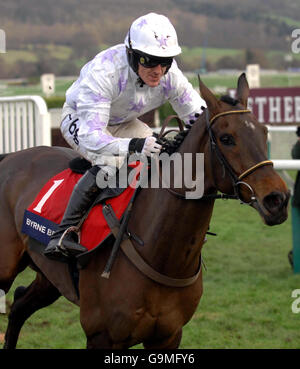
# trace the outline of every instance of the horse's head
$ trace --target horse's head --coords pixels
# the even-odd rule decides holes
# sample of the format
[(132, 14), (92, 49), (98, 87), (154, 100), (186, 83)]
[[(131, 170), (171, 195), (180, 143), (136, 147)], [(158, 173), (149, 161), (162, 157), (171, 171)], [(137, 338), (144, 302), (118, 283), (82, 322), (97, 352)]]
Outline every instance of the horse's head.
[(287, 218), (287, 207), (290, 194), (285, 183), (275, 171), (272, 164), (267, 158), (267, 128), (258, 122), (256, 118), (247, 107), (249, 87), (244, 73), (238, 79), (236, 99), (225, 98), (218, 100), (199, 78), (200, 90), (202, 96), (207, 103), (208, 108), (205, 112), (207, 128), (210, 142), (210, 156), (208, 165), (211, 169), (214, 187), (226, 194), (236, 194), (244, 202), (257, 209), (267, 225), (275, 225), (284, 222)]

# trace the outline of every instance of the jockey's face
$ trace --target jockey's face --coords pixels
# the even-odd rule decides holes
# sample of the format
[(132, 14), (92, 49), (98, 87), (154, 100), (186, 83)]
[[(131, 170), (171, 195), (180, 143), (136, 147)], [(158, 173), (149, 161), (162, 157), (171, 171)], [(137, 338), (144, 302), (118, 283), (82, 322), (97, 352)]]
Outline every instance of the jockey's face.
[(138, 64), (138, 74), (139, 76), (144, 82), (146, 84), (150, 87), (155, 87), (159, 85), (161, 79), (164, 75), (166, 71), (167, 67), (162, 67), (160, 64), (152, 68), (146, 68), (144, 67), (140, 64)]

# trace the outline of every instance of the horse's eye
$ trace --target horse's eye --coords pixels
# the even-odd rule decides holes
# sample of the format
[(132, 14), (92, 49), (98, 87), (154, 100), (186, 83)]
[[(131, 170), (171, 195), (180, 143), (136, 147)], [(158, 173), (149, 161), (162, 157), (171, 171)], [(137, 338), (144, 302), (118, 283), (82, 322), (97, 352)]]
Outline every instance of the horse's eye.
[(224, 134), (220, 137), (220, 141), (223, 142), (221, 143), (227, 146), (233, 146), (235, 145), (235, 141), (233, 136), (229, 134)]

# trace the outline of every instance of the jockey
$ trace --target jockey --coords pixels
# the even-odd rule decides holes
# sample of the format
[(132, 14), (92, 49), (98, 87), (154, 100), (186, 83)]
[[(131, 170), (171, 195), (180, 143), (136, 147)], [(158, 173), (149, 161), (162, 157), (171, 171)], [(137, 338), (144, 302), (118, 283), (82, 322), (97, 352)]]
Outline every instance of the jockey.
[(139, 152), (148, 156), (159, 153), (162, 147), (157, 142), (150, 127), (137, 118), (169, 101), (180, 118), (187, 124), (202, 112), (202, 107), (206, 107), (206, 103), (194, 89), (180, 70), (173, 58), (182, 52), (178, 44), (176, 31), (167, 17), (153, 13), (137, 18), (131, 25), (124, 42), (99, 53), (83, 67), (78, 78), (66, 92), (66, 101), (63, 108), (61, 131), (69, 145), (92, 164), (92, 168), (79, 180), (72, 193), (58, 231), (53, 234), (44, 255), (55, 259), (62, 253), (78, 254), (87, 250), (75, 242), (73, 232), (68, 233), (63, 237), (62, 246), (58, 246), (62, 236), (69, 227), (77, 225), (101, 190), (97, 185), (96, 177), (100, 169), (108, 178), (116, 174), (116, 164), (110, 162), (109, 157), (124, 157), (130, 153)]

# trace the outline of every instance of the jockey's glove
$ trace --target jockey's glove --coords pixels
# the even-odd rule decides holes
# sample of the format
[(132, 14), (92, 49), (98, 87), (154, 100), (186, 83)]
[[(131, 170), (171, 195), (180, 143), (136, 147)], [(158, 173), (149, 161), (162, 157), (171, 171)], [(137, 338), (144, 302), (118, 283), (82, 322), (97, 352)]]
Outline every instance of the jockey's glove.
[(151, 156), (153, 154), (159, 154), (162, 148), (162, 147), (157, 141), (155, 137), (151, 136), (150, 137), (144, 138), (134, 138), (130, 141), (129, 146), (129, 153), (133, 153), (138, 152), (136, 153), (141, 153), (147, 156)]

